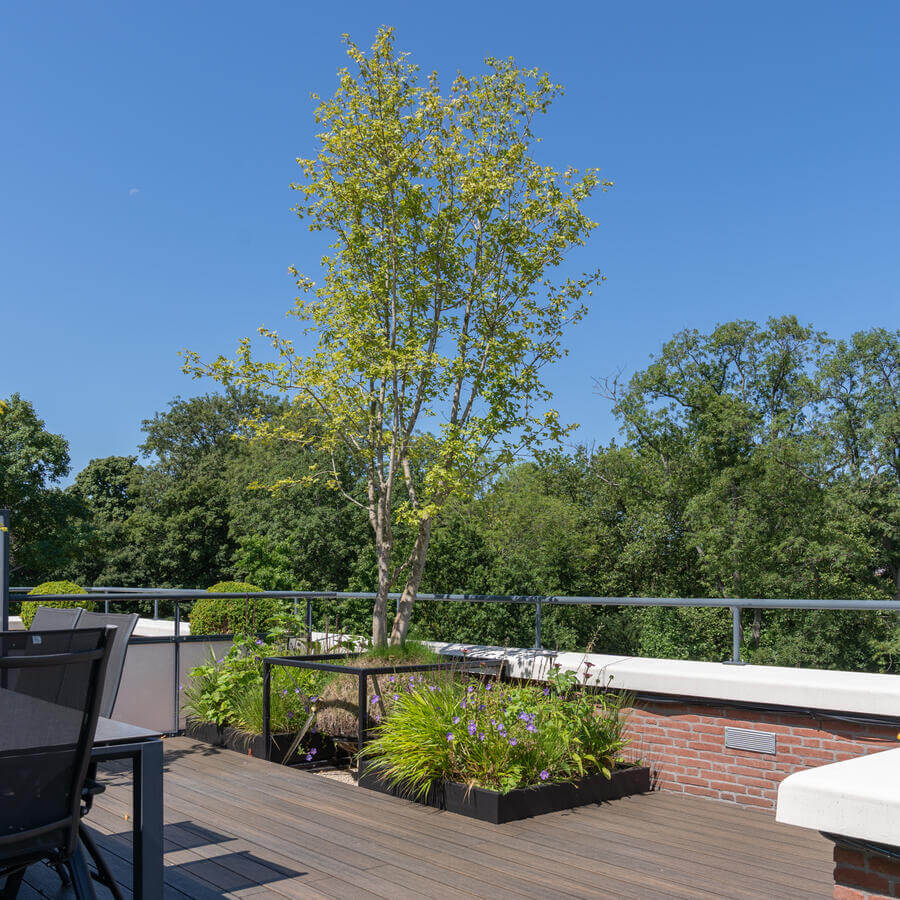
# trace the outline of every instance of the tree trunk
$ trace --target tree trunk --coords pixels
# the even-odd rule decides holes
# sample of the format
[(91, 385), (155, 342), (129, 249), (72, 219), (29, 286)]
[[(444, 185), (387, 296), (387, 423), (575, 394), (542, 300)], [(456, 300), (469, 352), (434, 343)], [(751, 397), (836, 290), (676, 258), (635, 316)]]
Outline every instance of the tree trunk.
[(422, 521), (420, 525), (413, 551), (409, 574), (398, 607), (394, 621), (390, 639), (391, 645), (399, 645), (404, 642), (408, 629), (414, 603), (423, 574), (430, 538), (431, 518)]
[(385, 521), (383, 503), (380, 504), (372, 518), (372, 526), (375, 533), (377, 564), (377, 591), (373, 608), (372, 629), (372, 646), (384, 646), (387, 642), (387, 601), (392, 582), (390, 573), (392, 550), (392, 532), (390, 523)]

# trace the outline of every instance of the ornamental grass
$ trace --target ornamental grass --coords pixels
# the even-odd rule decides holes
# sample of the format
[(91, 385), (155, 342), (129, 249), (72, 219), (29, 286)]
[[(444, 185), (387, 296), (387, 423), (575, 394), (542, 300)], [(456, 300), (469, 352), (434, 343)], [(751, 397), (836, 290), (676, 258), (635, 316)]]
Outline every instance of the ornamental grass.
[(554, 671), (547, 686), (505, 684), (499, 681), (469, 682), (450, 680), (413, 689), (397, 698), (389, 715), (375, 730), (375, 735), (364, 751), (369, 767), (390, 784), (421, 798), (438, 781), (450, 781), (502, 792), (548, 783), (570, 781), (600, 772), (609, 779), (615, 767), (624, 763), (621, 754), (627, 743), (623, 710), (632, 700), (624, 694), (593, 694), (578, 684), (574, 674)]

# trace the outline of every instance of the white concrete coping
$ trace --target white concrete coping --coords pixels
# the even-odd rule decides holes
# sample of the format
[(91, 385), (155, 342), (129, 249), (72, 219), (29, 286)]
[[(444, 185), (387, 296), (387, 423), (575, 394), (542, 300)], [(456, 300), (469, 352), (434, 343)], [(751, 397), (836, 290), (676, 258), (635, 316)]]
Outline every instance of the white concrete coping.
[(781, 782), (778, 791), (776, 821), (838, 835), (895, 846), (900, 845), (900, 749), (893, 749), (794, 773)]
[(509, 673), (513, 676), (543, 681), (554, 662), (586, 679), (586, 683), (641, 693), (712, 699), (745, 703), (900, 718), (900, 675), (884, 674), (701, 662), (566, 652), (429, 642), (440, 653), (450, 655), (468, 654), (506, 660)]
[[(150, 618), (139, 618), (139, 619), (134, 631), (134, 636), (151, 637), (169, 637), (174, 636), (174, 621), (161, 619), (157, 620)], [(181, 620), (179, 634), (184, 635), (190, 635), (190, 626), (188, 622)]]
[[(163, 636), (174, 636), (174, 620), (156, 620), (148, 618), (139, 618), (133, 635), (138, 636), (158, 637)], [(22, 618), (18, 616), (10, 616), (9, 623), (10, 630), (23, 630)], [(180, 635), (190, 635), (190, 626), (188, 622), (182, 621), (180, 625)]]

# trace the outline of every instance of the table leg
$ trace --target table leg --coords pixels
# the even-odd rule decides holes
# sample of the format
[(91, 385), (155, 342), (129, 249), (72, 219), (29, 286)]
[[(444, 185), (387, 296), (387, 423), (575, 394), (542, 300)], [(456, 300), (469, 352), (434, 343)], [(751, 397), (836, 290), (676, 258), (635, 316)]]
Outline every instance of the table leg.
[(156, 900), (163, 897), (163, 745), (161, 739), (142, 743), (133, 758), (133, 858), (134, 878), (133, 889), (135, 900)]

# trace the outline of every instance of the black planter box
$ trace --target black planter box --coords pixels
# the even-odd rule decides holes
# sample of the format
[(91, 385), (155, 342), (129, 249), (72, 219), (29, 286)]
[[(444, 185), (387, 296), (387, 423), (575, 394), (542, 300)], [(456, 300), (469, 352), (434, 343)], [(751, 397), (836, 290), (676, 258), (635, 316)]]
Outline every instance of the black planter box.
[[(208, 744), (259, 758), (266, 759), (264, 739), (262, 735), (248, 735), (228, 726), (220, 727), (210, 723), (201, 722), (189, 719), (186, 723), (185, 735)], [(295, 733), (283, 733), (271, 735), (271, 761), (284, 764), (304, 758), (310, 747), (317, 748), (317, 758), (330, 758), (336, 755), (336, 751), (329, 738), (318, 734), (309, 734), (304, 739), (303, 745), (293, 754), (292, 759), (287, 759), (287, 753), (294, 738)]]
[(498, 824), (595, 803), (599, 803), (650, 790), (650, 768), (634, 766), (615, 769), (610, 780), (600, 773), (572, 782), (546, 784), (514, 790), (505, 794), (481, 788), (469, 789), (460, 783), (447, 782), (434, 786), (423, 798), (417, 798), (410, 793), (390, 786), (376, 773), (369, 769), (361, 771), (358, 782), (360, 786), (491, 823)]

